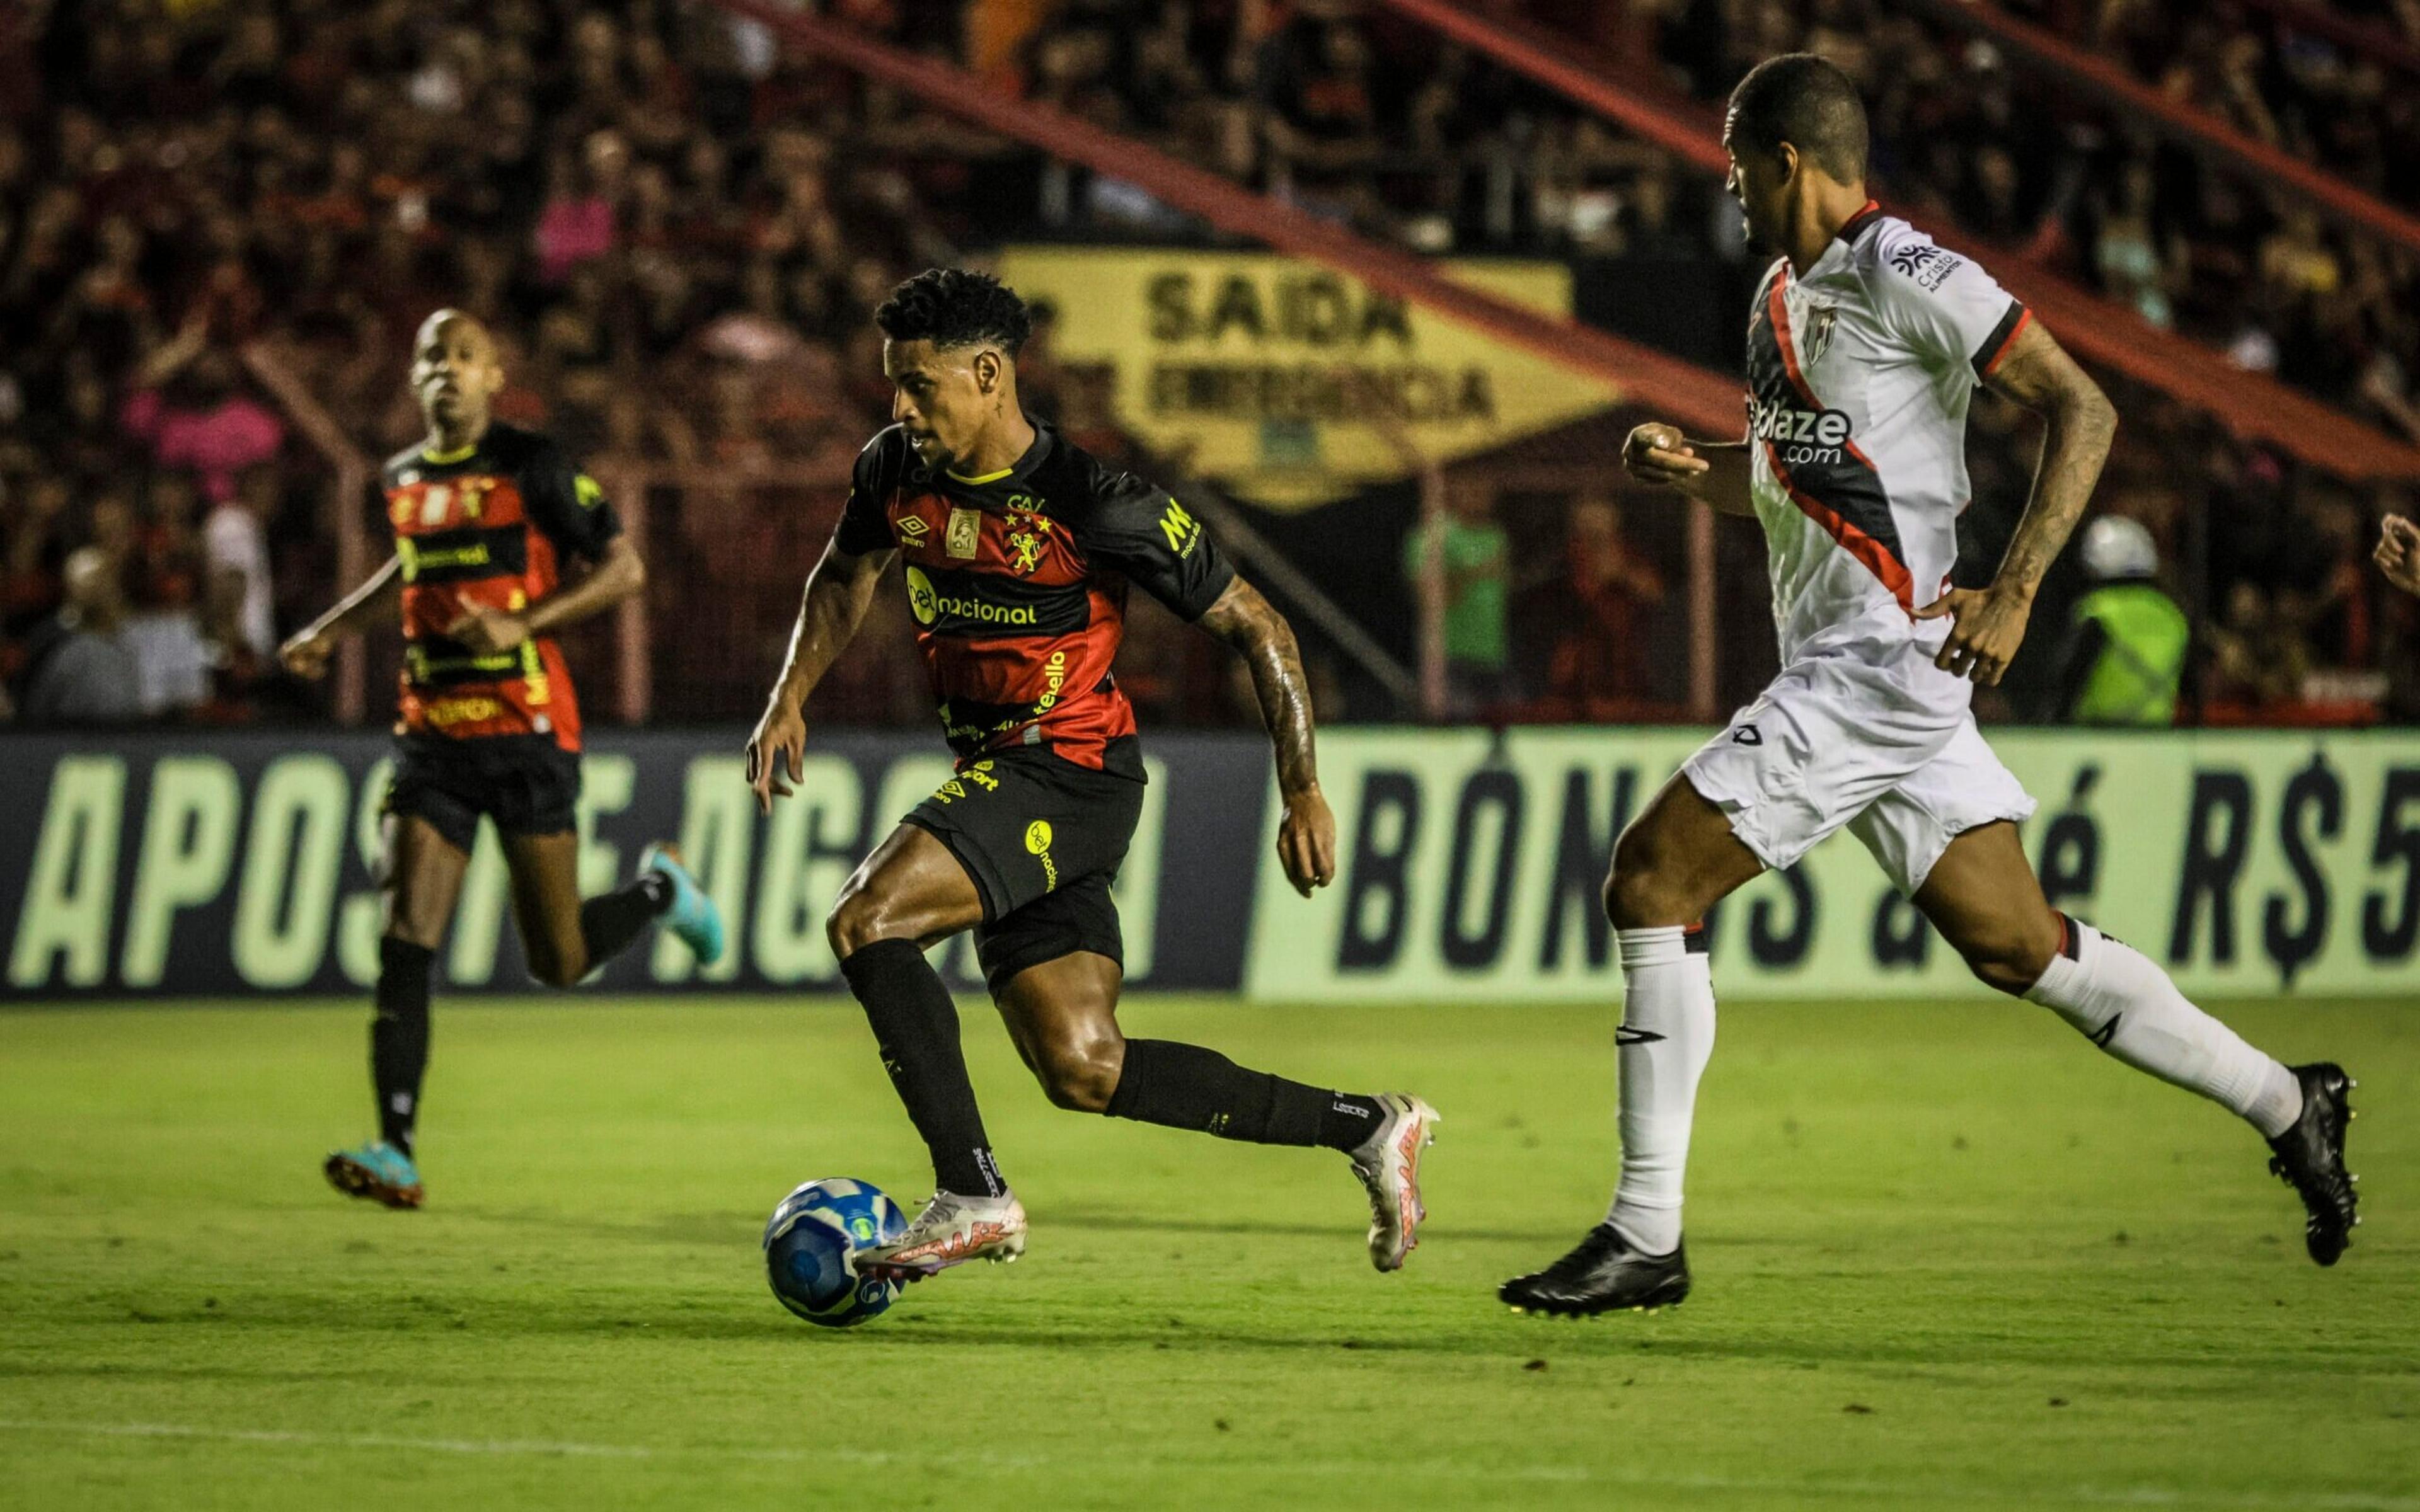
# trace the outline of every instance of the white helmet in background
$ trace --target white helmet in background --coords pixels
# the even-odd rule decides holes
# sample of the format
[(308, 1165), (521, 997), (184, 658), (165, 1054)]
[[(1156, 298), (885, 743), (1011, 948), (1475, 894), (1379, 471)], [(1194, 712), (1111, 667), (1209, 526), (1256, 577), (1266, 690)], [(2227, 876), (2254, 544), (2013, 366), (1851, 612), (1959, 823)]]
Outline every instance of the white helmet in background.
[(2105, 515), (2094, 520), (2086, 531), (2082, 546), (2082, 562), (2088, 575), (2098, 581), (2154, 578), (2158, 568), (2158, 552), (2149, 530), (2134, 518)]

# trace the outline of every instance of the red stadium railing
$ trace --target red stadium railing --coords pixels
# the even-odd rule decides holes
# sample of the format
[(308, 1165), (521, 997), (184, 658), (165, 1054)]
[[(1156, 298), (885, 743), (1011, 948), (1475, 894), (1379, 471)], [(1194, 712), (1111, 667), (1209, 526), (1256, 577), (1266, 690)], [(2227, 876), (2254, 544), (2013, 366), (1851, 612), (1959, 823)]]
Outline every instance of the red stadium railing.
[[(2420, 480), (2420, 450), (2265, 376), (2240, 370), (2217, 353), (2152, 325), (2141, 316), (2024, 260), (2017, 252), (1971, 236), (1958, 239), (1966, 248), (1987, 255), (1994, 272), (2080, 356), (2213, 415), (2239, 436), (2269, 443), (2326, 472), (2352, 479)], [(1384, 0), (1391, 8), (1614, 122), (1690, 164), (1717, 175), (1728, 170), (1717, 115), (1705, 106), (1625, 78), (1570, 38), (1543, 39), (1476, 14), (1451, 0)]]

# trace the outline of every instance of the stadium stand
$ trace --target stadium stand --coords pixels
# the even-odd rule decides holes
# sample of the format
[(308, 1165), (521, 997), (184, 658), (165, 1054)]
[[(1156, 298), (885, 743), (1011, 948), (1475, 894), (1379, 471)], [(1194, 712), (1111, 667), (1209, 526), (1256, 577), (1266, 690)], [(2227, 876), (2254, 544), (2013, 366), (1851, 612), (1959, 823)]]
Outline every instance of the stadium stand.
[[(67, 553), (94, 543), (119, 563), (152, 717), (316, 717), (324, 705), (270, 673), (258, 654), (262, 556), (278, 630), (327, 598), (336, 572), (328, 455), (262, 379), (261, 360), (313, 396), (363, 455), (382, 455), (412, 438), (399, 355), (411, 322), (442, 301), (490, 312), (510, 347), (516, 418), (541, 421), (643, 493), (656, 715), (723, 719), (747, 711), (854, 447), (886, 406), (868, 312), (896, 275), (1015, 237), (1212, 242), (1209, 227), (1131, 181), (1069, 164), (781, 44), (767, 27), (700, 7), (512, 0), (482, 7), (237, 0), (161, 9), (116, 0), (37, 0), (0, 21), (0, 313), (16, 357), (0, 388), (0, 671), (20, 690), (60, 606)], [(969, 66), (994, 85), (1401, 250), (1552, 255), (1575, 266), (1580, 314), (1623, 336), (1719, 372), (1736, 369), (1735, 309), (1756, 268), (1704, 170), (1379, 5), (847, 0), (827, 19)], [(1880, 182), (1917, 220), (2023, 253), (2024, 264), (2210, 349), (2210, 370), (2259, 373), (2399, 443), (2420, 443), (2420, 256), (2387, 238), (2351, 233), (2009, 60), (2005, 50), (1890, 0), (1676, 0), (1676, 4), (1489, 6), (1489, 15), (1579, 39), (1702, 118), (1751, 56), (1802, 45), (1833, 54), (1869, 84)], [(2126, 421), (2103, 501), (2151, 527), (2200, 631), (2190, 712), (2224, 719), (2412, 717), (2413, 611), (2361, 570), (2376, 516), (2412, 504), (2409, 486), (2310, 465), (2137, 383), (2115, 386)], [(2172, 26), (2146, 7), (2034, 7), (2018, 13), (2391, 207), (2412, 207), (2413, 97), (2396, 56), (2293, 22), (2279, 0)], [(1496, 459), (1518, 580), (1550, 583), (1607, 501), (1518, 486), (1522, 458)], [(1157, 721), (1248, 719), (1218, 669), (1140, 635), (1130, 657)], [(921, 720), (902, 623), (881, 620), (830, 705), (869, 724)], [(2002, 439), (2019, 421), (1997, 406), (1978, 411), (1976, 558), (1988, 559), (2024, 494)], [(1288, 519), (1276, 533), (1315, 579), (1367, 546), (1373, 512), (1409, 529), (1410, 490), (1377, 495), (1349, 531)], [(1055, 371), (1045, 337), (1033, 388), (1094, 445), (1128, 445), (1078, 375)], [(1546, 695), (1560, 669), (1615, 664), (1515, 635), (1515, 685)], [(1667, 583), (1683, 578), (1677, 533), (1612, 501)], [(617, 648), (597, 635), (573, 648), (584, 684), (618, 687)], [(1599, 424), (1554, 440), (1565, 456), (1604, 462), (1616, 431)], [(1753, 546), (1726, 540), (1722, 580), (1754, 593)], [(1662, 642), (1683, 617), (1641, 607), (1614, 618)], [(1725, 645), (1725, 689), (1757, 675), (1746, 636)], [(1347, 713), (1395, 712), (1348, 688)], [(1380, 597), (1370, 623), (1409, 622)]]

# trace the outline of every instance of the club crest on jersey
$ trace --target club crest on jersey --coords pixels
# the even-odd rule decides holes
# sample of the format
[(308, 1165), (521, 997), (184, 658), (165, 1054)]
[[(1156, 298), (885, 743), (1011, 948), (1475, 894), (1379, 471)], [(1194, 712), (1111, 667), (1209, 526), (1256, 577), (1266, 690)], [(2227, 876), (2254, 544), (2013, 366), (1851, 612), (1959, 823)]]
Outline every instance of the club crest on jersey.
[(981, 527), (981, 513), (973, 508), (952, 507), (945, 536), (945, 550), (949, 557), (964, 560), (973, 560), (978, 554)]
[(1040, 536), (1026, 531), (1016, 531), (1007, 536), (1007, 545), (1011, 553), (1013, 569), (1020, 575), (1030, 575), (1039, 566), (1039, 556), (1043, 542)]
[(1802, 343), (1807, 365), (1811, 366), (1820, 361), (1831, 344), (1838, 319), (1837, 308), (1826, 305), (1816, 305), (1809, 310), (1805, 336)]

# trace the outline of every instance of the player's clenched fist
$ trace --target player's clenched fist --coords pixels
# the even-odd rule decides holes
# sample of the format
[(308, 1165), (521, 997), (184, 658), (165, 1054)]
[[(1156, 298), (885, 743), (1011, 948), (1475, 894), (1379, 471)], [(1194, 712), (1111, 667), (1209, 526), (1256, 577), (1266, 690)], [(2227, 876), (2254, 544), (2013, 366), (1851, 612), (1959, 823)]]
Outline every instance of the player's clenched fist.
[(520, 616), (487, 606), (478, 606), (468, 609), (448, 625), (446, 634), (480, 656), (499, 655), (514, 650), (529, 639), (528, 624)]
[(1334, 878), (1336, 848), (1335, 821), (1323, 795), (1315, 787), (1287, 796), (1277, 848), (1289, 882), (1301, 896), (1309, 897), (1315, 888), (1328, 885)]
[[(745, 775), (757, 797), (761, 814), (769, 814), (774, 797), (790, 795), (794, 789), (787, 784), (803, 780), (802, 758), (807, 728), (800, 709), (779, 699), (769, 704), (745, 748)], [(783, 779), (783, 768), (786, 767), (787, 782)]]
[(304, 630), (288, 639), (280, 648), (280, 661), (290, 673), (306, 680), (317, 680), (324, 674), (335, 644), (331, 638), (312, 630)]
[(1665, 486), (1681, 487), (1709, 471), (1710, 464), (1697, 454), (1677, 427), (1663, 423), (1649, 423), (1637, 426), (1628, 434), (1622, 455), (1624, 470), (1637, 481)]
[(2390, 514), (2382, 521), (2381, 538), (2373, 554), (2374, 560), (2391, 583), (2408, 593), (2420, 596), (2420, 527), (2405, 517)]

